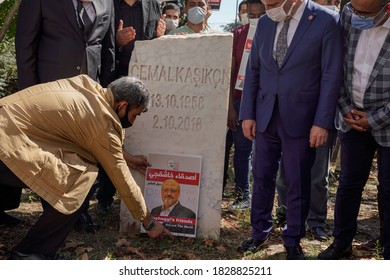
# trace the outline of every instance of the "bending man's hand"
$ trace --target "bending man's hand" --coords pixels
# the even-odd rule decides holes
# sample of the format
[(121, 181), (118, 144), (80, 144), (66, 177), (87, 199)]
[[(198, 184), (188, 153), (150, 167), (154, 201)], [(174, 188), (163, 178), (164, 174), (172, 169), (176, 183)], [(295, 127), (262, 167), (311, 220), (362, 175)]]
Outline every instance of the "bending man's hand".
[(164, 237), (164, 235), (166, 235), (171, 238), (173, 238), (173, 236), (171, 232), (160, 223), (156, 221), (155, 224), (155, 226), (149, 231), (147, 231), (148, 236), (153, 239), (160, 239)]
[[(156, 221), (153, 222), (155, 223), (152, 229), (146, 231), (149, 237), (153, 239), (157, 239), (158, 238), (160, 239), (164, 237), (164, 235), (166, 235), (171, 238), (173, 238), (173, 236), (171, 232), (160, 223)], [(146, 230), (148, 226), (153, 219), (154, 219), (152, 215), (148, 212), (144, 220), (142, 220), (142, 224)]]
[(327, 129), (316, 126), (312, 126), (312, 127), (310, 131), (310, 139), (309, 137), (310, 147), (313, 148), (317, 148), (323, 146), (326, 142), (328, 138), (328, 131)]
[(146, 171), (146, 168), (151, 166), (151, 165), (147, 160), (146, 156), (142, 155), (134, 155), (134, 156), (129, 154), (123, 150), (123, 152), (124, 158), (129, 168), (136, 170), (137, 170), (143, 174), (145, 175)]

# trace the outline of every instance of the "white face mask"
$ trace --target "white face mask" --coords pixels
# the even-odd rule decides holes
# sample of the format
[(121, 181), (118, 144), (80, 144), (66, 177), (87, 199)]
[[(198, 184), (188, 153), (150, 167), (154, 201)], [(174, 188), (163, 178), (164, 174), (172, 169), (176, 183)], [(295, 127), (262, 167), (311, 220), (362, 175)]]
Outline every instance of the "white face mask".
[(240, 15), (241, 21), (239, 22), (243, 25), (248, 24), (249, 22), (247, 13), (242, 14)]
[(166, 32), (170, 32), (172, 30), (177, 28), (179, 23), (179, 20), (178, 19), (176, 20), (168, 18), (165, 18), (166, 28)]
[(293, 3), (288, 13), (287, 14), (284, 10), (284, 5), (286, 4), (287, 0), (285, 0), (280, 6), (267, 10), (266, 9), (266, 13), (270, 19), (276, 22), (280, 22), (284, 20), (291, 12), (295, 4), (295, 2)]
[(193, 7), (188, 10), (188, 21), (194, 24), (198, 24), (202, 23), (205, 18), (206, 14), (206, 10), (199, 7)]
[(251, 26), (254, 25), (252, 26), (257, 26), (259, 19), (260, 18), (252, 18), (254, 19), (249, 19), (249, 22)]

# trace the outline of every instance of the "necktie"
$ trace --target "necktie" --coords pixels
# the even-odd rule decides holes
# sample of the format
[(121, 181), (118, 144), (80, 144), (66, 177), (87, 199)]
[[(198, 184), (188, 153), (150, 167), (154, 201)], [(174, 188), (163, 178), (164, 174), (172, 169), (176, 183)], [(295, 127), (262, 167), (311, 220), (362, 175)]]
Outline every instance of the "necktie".
[(285, 20), (282, 28), (278, 36), (277, 42), (276, 45), (276, 53), (275, 55), (276, 61), (279, 67), (280, 68), (286, 55), (288, 47), (287, 39), (287, 35), (291, 18), (286, 20)]
[(93, 24), (86, 11), (81, 1), (79, 0), (77, 5), (77, 9), (79, 21), (81, 27), (83, 31), (85, 36), (88, 36)]

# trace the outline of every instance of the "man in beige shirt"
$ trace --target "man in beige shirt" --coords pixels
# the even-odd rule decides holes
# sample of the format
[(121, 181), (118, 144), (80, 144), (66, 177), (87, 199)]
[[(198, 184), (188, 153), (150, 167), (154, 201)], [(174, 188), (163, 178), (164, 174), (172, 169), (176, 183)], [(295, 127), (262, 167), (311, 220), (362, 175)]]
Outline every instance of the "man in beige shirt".
[(0, 185), (22, 188), (27, 186), (42, 198), (43, 213), (37, 222), (20, 243), (13, 249), (12, 259), (52, 259), (72, 229), (80, 214), (88, 206), (88, 201), (92, 194), (91, 188), (98, 174), (98, 164), (104, 169), (134, 218), (141, 221), (151, 239), (165, 234), (172, 236), (168, 230), (153, 219), (147, 208), (140, 189), (132, 177), (122, 153), (123, 129), (131, 126), (138, 115), (147, 110), (149, 94), (143, 83), (136, 78), (124, 77), (113, 82), (105, 89), (86, 75), (33, 86), (0, 100)]

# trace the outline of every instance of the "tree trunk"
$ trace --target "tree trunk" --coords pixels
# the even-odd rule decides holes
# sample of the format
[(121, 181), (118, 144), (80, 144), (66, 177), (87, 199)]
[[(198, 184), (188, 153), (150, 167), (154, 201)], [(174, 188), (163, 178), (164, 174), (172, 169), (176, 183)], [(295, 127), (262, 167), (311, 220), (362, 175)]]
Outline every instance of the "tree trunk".
[(17, 12), (19, 7), (22, 0), (16, 0), (14, 4), (11, 8), (8, 15), (5, 20), (3, 25), (0, 30), (0, 43), (1, 43), (5, 36), (5, 35), (9, 28), (12, 22), (13, 17), (14, 17)]

